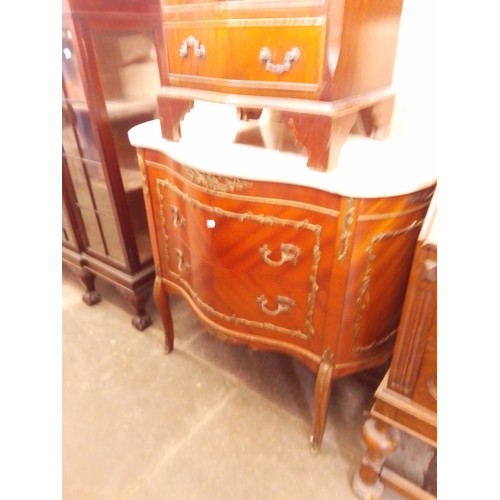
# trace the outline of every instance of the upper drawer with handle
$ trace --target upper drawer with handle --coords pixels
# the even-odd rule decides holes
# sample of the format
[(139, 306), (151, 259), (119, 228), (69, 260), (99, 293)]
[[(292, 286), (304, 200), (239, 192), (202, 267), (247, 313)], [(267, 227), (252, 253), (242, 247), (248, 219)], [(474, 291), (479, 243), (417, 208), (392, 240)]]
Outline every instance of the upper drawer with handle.
[(300, 94), (313, 97), (320, 91), (326, 31), (326, 16), (292, 18), (212, 19), (185, 21), (164, 21), (164, 33), (167, 49), (169, 85), (227, 92), (263, 95), (287, 95)]

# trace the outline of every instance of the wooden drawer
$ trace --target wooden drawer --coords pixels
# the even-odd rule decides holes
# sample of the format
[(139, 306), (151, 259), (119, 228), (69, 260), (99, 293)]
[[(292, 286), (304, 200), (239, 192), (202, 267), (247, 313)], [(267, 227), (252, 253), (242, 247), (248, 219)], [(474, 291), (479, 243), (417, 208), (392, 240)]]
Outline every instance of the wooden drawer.
[(179, 190), (177, 186), (167, 179), (157, 179), (157, 192), (159, 197), (161, 225), (164, 226), (164, 235), (183, 242), (190, 252), (206, 262), (231, 272), (258, 274), (267, 279), (279, 279), (285, 272), (287, 281), (303, 285), (306, 282), (315, 283), (320, 254), (320, 238), (322, 225), (309, 222), (305, 215), (297, 220), (296, 209), (273, 203), (268, 204), (261, 200), (257, 204), (250, 198), (219, 199), (216, 194), (210, 197), (210, 203), (197, 198), (197, 193), (193, 191), (193, 196)]
[[(303, 286), (290, 284), (286, 279), (274, 280), (250, 273), (237, 273), (208, 264), (187, 249), (182, 243), (169, 250), (170, 256), (176, 256), (171, 261), (172, 265), (167, 274), (168, 279), (182, 287), (196, 304), (199, 310), (213, 321), (233, 330), (258, 335), (309, 340), (314, 333), (315, 328), (313, 322), (317, 325), (320, 318), (322, 308), (316, 306), (316, 293), (311, 294), (311, 290), (305, 282)], [(324, 296), (317, 302), (324, 303)], [(176, 253), (180, 254), (178, 259)]]
[(234, 92), (260, 95), (262, 91), (309, 92), (312, 96), (318, 92), (321, 81), (326, 32), (326, 15), (317, 17), (242, 19), (209, 19), (185, 21), (166, 21), (164, 25), (170, 85), (215, 90), (223, 88), (227, 92)]

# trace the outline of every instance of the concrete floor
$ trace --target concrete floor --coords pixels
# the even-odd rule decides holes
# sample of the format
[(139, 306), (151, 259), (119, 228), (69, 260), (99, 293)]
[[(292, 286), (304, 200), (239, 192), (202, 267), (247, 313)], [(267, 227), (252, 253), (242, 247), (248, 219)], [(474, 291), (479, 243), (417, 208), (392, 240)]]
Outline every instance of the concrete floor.
[[(140, 333), (130, 323), (131, 313), (123, 297), (112, 287), (99, 279), (95, 283), (104, 300), (90, 308), (82, 300), (83, 288), (71, 273), (63, 266), (62, 301), (63, 410), (62, 419), (63, 441), (62, 472), (64, 500), (103, 500), (226, 499), (348, 500), (356, 498), (351, 487), (351, 481), (363, 454), (360, 429), (370, 407), (380, 370), (368, 376), (347, 377), (334, 382), (323, 444), (319, 455), (311, 455), (308, 441), (311, 423), (314, 376), (298, 362), (279, 354), (251, 351), (245, 347), (225, 344), (207, 334), (181, 298), (171, 297), (176, 335), (174, 352), (167, 356), (163, 354), (163, 330), (152, 299), (147, 303), (154, 324)], [(389, 461), (409, 478), (421, 485), (432, 456), (432, 449), (415, 440), (407, 439)], [(401, 497), (386, 489), (383, 500), (394, 500)]]

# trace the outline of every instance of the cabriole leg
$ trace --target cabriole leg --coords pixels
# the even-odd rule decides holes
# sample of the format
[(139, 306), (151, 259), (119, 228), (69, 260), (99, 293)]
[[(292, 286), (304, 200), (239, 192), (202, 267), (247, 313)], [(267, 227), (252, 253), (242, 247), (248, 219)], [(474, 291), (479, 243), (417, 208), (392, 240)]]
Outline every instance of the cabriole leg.
[(168, 294), (165, 291), (162, 285), (161, 277), (156, 276), (154, 284), (153, 293), (155, 303), (160, 315), (165, 334), (165, 348), (164, 346), (165, 353), (169, 353), (173, 350), (174, 342), (174, 337), (173, 324)]
[(333, 354), (329, 347), (323, 354), (316, 379), (314, 397), (314, 403), (313, 424), (312, 433), (310, 439), (312, 453), (316, 454), (320, 449), (323, 437), (326, 421), (328, 405), (333, 377)]

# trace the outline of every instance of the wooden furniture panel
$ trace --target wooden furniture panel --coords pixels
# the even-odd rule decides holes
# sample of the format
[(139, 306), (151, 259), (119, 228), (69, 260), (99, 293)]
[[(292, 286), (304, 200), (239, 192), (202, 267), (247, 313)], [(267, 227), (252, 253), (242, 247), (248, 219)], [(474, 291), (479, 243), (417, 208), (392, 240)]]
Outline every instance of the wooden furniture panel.
[[(316, 451), (321, 444), (331, 383), (334, 378), (384, 363), (391, 354), (416, 242), (435, 188), (435, 180), (428, 180), (409, 192), (385, 196), (357, 197), (335, 192), (335, 175), (325, 174), (315, 187), (286, 182), (297, 158), (277, 156), (264, 149), (231, 144), (205, 150), (199, 156), (190, 149), (199, 143), (165, 141), (161, 136), (159, 123), (151, 122), (134, 128), (128, 135), (137, 148), (143, 175), (147, 214), (156, 266), (155, 298), (165, 329), (165, 351), (173, 350), (174, 335), (168, 302), (168, 293), (178, 293), (186, 299), (209, 331), (226, 340), (245, 343), (253, 348), (276, 350), (294, 356), (316, 374), (313, 426), (310, 443)], [(263, 180), (242, 165), (232, 163), (233, 156), (243, 160), (244, 156), (257, 155), (249, 163), (262, 161), (273, 171), (272, 180)], [(217, 172), (217, 161), (227, 164), (234, 174)], [(277, 167), (270, 162), (279, 158), (284, 163)]]
[(390, 368), (375, 395), (375, 402), (371, 412), (371, 417), (365, 424), (362, 432), (363, 440), (367, 448), (365, 455), (353, 482), (354, 488), (360, 498), (378, 498), (382, 495), (384, 484), (409, 498), (427, 499), (434, 497), (418, 486), (410, 483), (384, 467), (385, 456), (397, 448), (399, 431), (407, 433), (437, 448), (437, 320), (436, 316), (437, 300), (437, 249), (434, 206), (428, 215), (428, 220), (420, 238), (416, 249)]

